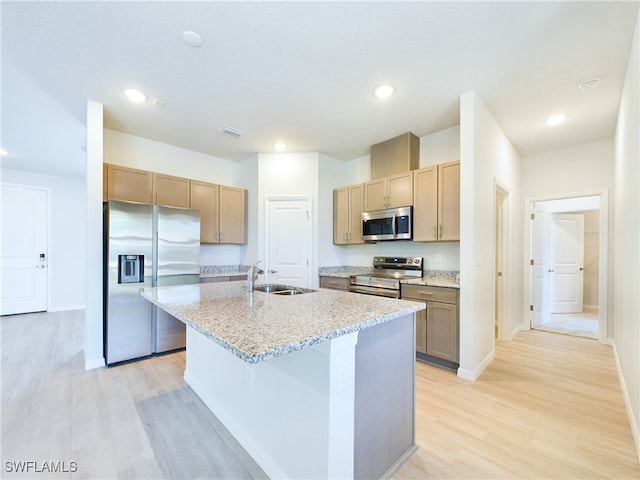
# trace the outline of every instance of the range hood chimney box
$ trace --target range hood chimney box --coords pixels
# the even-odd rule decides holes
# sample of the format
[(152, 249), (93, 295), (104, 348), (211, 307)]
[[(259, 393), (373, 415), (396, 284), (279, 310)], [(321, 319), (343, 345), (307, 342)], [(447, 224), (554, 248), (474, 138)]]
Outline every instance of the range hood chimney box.
[(419, 168), (419, 138), (411, 132), (406, 133), (371, 146), (370, 150), (371, 170), (371, 180), (385, 177), (396, 174), (405, 173)]

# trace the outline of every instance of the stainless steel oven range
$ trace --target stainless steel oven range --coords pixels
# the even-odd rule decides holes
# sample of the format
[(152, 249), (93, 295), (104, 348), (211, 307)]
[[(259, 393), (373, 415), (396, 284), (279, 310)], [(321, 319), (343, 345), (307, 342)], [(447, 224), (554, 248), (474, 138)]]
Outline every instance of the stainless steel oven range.
[(413, 278), (418, 278), (423, 276), (423, 257), (380, 257), (376, 256), (373, 260), (373, 264), (374, 272), (369, 274), (361, 274), (350, 276), (350, 286), (349, 291), (358, 293), (395, 298), (400, 298), (400, 281), (404, 279)]

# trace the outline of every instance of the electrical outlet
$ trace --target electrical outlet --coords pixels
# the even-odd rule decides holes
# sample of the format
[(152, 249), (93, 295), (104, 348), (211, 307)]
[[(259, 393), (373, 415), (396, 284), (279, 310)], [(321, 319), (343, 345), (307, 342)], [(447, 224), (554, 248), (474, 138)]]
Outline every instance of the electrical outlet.
[(435, 262), (439, 262), (438, 263), (442, 261), (442, 257), (440, 253), (436, 253), (435, 256)]

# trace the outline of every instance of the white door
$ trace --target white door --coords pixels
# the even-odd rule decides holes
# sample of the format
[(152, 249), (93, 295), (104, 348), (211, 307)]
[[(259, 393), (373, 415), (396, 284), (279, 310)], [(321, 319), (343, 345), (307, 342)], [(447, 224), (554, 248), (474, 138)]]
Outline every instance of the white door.
[(309, 199), (267, 199), (267, 209), (265, 245), (266, 256), (265, 263), (265, 274), (270, 282), (302, 287), (310, 287), (310, 282), (311, 226), (311, 203)]
[(533, 265), (531, 266), (532, 272), (532, 286), (531, 299), (533, 307), (533, 313), (531, 319), (531, 327), (534, 328), (549, 322), (550, 318), (550, 272), (551, 268), (550, 261), (551, 223), (551, 214), (543, 209), (539, 206), (535, 204), (531, 224), (532, 246), (531, 246)]
[(0, 185), (1, 214), (0, 227), (0, 314), (4, 315), (42, 311), (47, 311), (47, 282), (48, 194), (46, 190), (24, 187)]
[(551, 283), (552, 313), (581, 313), (583, 309), (584, 237), (584, 216), (580, 214), (553, 214), (552, 219), (552, 239), (551, 258), (552, 268)]

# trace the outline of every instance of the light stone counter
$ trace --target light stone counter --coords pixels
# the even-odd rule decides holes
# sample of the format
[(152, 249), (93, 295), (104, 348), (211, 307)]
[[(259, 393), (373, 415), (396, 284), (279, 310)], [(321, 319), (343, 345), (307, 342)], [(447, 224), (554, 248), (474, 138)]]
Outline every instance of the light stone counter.
[(228, 283), (200, 284), (147, 288), (140, 289), (142, 296), (204, 335), (249, 364), (254, 364), (290, 353), (332, 339), (414, 313), (425, 308), (424, 303), (361, 295), (326, 289), (300, 295), (286, 296), (256, 291), (252, 293), (246, 292), (246, 282), (230, 282)]

